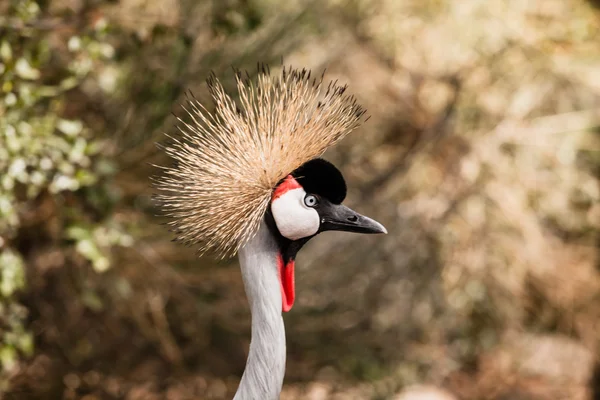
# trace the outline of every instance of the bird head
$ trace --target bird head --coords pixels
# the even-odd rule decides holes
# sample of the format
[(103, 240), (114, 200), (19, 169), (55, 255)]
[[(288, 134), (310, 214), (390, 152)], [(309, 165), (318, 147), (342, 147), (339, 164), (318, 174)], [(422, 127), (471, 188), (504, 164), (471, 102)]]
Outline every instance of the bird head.
[(341, 204), (346, 196), (346, 185), (342, 174), (334, 165), (323, 159), (317, 158), (304, 164), (285, 178), (274, 190), (270, 206), (270, 211), (279, 234), (290, 241), (307, 240), (324, 231), (333, 230), (361, 233), (388, 233), (383, 225), (368, 217), (364, 216)]
[(371, 218), (364, 216), (341, 204), (346, 195), (346, 185), (342, 174), (334, 165), (323, 159), (319, 158), (307, 162), (290, 174), (278, 184), (273, 193), (269, 209), (265, 217), (267, 224), (277, 240), (279, 251), (279, 269), (282, 298), (282, 309), (286, 312), (292, 308), (295, 298), (294, 261), (297, 253), (307, 241), (322, 232), (332, 230), (353, 232), (366, 234), (387, 233), (385, 227)]
[(196, 98), (191, 98), (184, 107), (188, 115), (186, 120), (178, 118), (180, 134), (161, 147), (175, 162), (172, 167), (160, 167), (163, 173), (155, 178), (156, 198), (178, 240), (190, 245), (198, 244), (200, 253), (211, 252), (222, 257), (233, 256), (256, 235), (264, 221), (277, 239), (280, 252), (280, 269), (285, 312), (293, 302), (293, 263), (296, 253), (306, 242), (319, 233), (330, 230), (337, 230), (364, 233), (385, 233), (385, 227), (373, 220), (359, 214), (341, 204), (346, 194), (346, 185), (340, 171), (330, 163), (320, 158), (324, 152), (364, 122), (365, 111), (347, 91), (346, 87), (333, 82), (323, 85), (323, 76), (319, 79), (311, 78), (310, 71), (283, 67), (278, 75), (272, 76), (267, 66), (259, 66), (256, 82), (240, 72), (236, 72), (237, 96), (230, 96), (213, 74), (206, 82), (214, 104), (214, 112), (209, 112)]

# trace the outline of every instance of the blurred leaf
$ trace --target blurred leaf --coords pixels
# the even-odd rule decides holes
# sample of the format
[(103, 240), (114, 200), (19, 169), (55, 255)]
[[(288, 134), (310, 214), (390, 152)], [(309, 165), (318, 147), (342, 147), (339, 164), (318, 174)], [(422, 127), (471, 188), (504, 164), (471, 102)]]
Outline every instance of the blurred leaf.
[[(5, 298), (9, 297), (15, 293), (18, 290), (23, 288), (25, 284), (24, 268), (22, 258), (14, 252), (8, 249), (0, 250), (0, 294)], [(4, 210), (0, 209), (0, 213), (6, 213), (7, 210)]]
[(12, 60), (12, 50), (10, 45), (7, 40), (3, 40), (0, 44), (0, 56), (4, 62), (8, 62)]
[(0, 348), (0, 363), (2, 366), (3, 370), (8, 371), (12, 370), (16, 366), (17, 358), (17, 351), (13, 346), (9, 345), (5, 345)]
[(83, 125), (81, 121), (73, 120), (59, 119), (57, 123), (57, 128), (64, 133), (69, 136), (75, 136), (81, 133), (83, 129)]
[(27, 59), (23, 58), (19, 58), (15, 65), (15, 71), (18, 76), (24, 79), (31, 80), (35, 80), (39, 79), (40, 75), (40, 71), (36, 69), (31, 66)]
[(89, 290), (86, 290), (83, 294), (82, 300), (85, 305), (92, 310), (98, 312), (102, 311), (104, 307), (102, 300), (98, 295), (98, 294), (93, 291)]

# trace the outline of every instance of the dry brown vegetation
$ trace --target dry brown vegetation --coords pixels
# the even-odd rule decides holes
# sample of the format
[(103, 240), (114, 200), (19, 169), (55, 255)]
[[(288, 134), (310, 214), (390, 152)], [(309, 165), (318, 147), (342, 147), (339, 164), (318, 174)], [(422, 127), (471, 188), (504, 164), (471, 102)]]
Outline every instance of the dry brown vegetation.
[[(153, 145), (164, 132), (171, 132), (187, 88), (202, 100), (208, 98), (203, 81), (213, 69), (232, 88), (230, 65), (251, 70), (258, 61), (312, 68), (347, 83), (372, 118), (325, 156), (342, 169), (349, 185), (348, 205), (383, 222), (391, 234), (381, 238), (325, 233), (299, 254), (297, 276), (298, 298), (293, 311), (285, 316), (288, 341), (288, 363), (283, 399), (483, 399), (580, 400), (599, 397), (600, 379), (596, 370), (600, 340), (600, 43), (600, 12), (596, 3), (579, 0), (402, 0), (256, 1), (129, 0), (111, 1), (51, 0), (43, 16), (54, 23), (47, 36), (58, 58), (70, 36), (101, 19), (112, 27), (107, 40), (115, 49), (114, 59), (95, 68), (82, 86), (70, 93), (63, 113), (83, 119), (107, 143), (106, 154), (118, 164), (118, 172), (107, 183), (120, 196), (105, 218), (126, 227), (134, 245), (111, 248), (112, 269), (98, 274), (86, 259), (64, 245), (61, 221), (69, 200), (44, 193), (22, 206), (22, 227), (12, 241), (22, 254), (27, 270), (27, 286), (20, 299), (29, 311), (27, 326), (34, 334), (35, 352), (12, 369), (7, 399), (153, 400), (224, 399), (232, 397), (244, 365), (249, 336), (249, 315), (236, 261), (216, 263), (174, 243), (154, 215), (147, 176), (155, 172), (147, 163), (166, 161)], [(79, 211), (94, 221), (100, 217), (84, 207)]]

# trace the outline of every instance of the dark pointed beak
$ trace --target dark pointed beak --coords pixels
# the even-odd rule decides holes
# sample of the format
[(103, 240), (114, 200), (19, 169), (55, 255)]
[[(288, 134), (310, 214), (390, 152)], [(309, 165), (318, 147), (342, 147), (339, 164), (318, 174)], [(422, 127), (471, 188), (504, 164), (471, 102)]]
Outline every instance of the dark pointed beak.
[(321, 222), (319, 231), (325, 231), (332, 230), (353, 232), (367, 234), (375, 234), (382, 233), (387, 234), (386, 228), (378, 222), (368, 217), (364, 216), (341, 204), (329, 204), (320, 211)]

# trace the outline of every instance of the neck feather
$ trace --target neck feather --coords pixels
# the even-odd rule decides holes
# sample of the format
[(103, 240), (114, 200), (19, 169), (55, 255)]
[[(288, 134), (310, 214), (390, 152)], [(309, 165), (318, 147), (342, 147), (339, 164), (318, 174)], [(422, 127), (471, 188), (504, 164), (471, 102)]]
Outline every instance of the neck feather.
[(249, 353), (245, 369), (237, 392), (233, 400), (250, 400), (255, 399), (274, 400), (279, 399), (285, 371), (286, 354), (285, 331), (282, 316), (282, 300), (277, 266), (278, 248), (277, 243), (264, 222), (255, 237), (245, 246), (239, 252), (240, 265), (246, 293), (251, 308), (252, 320), (252, 329)]

